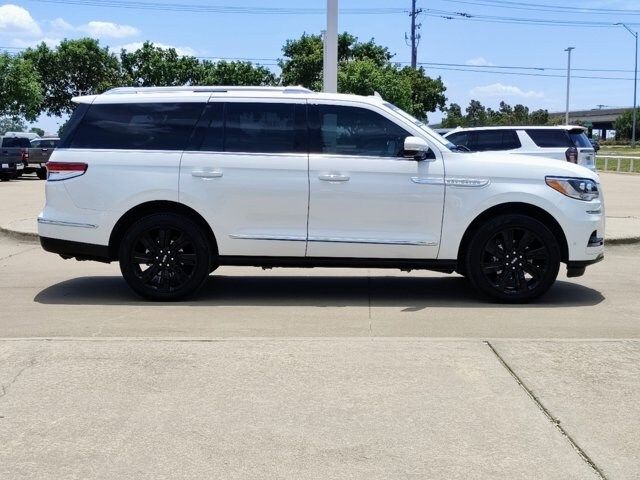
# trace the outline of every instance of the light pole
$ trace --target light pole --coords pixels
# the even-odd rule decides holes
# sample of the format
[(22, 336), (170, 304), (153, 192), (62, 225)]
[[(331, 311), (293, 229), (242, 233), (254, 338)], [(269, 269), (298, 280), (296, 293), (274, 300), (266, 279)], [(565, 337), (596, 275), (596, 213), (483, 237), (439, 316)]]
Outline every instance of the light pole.
[(323, 72), (323, 91), (331, 93), (337, 93), (337, 74), (338, 52), (338, 0), (327, 0), (327, 24), (325, 38), (325, 48)]
[(571, 66), (571, 53), (576, 47), (569, 47), (564, 51), (568, 52), (567, 78), (566, 106), (566, 110), (565, 121), (566, 125), (569, 125), (569, 112), (570, 92), (570, 88)]
[(633, 115), (632, 143), (632, 147), (635, 147), (636, 141), (636, 132), (637, 110), (637, 83), (638, 61), (638, 33), (631, 30), (626, 24), (622, 23), (618, 23), (614, 24), (622, 26), (634, 36), (635, 40), (635, 63), (634, 86)]

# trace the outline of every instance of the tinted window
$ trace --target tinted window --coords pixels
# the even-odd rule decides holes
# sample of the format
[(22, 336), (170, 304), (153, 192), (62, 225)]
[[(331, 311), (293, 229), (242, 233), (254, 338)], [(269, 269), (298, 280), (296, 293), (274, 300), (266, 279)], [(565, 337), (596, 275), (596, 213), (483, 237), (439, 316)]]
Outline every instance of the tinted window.
[(59, 142), (59, 148), (68, 148), (77, 128), (79, 125), (85, 114), (88, 110), (89, 106), (88, 104), (78, 104), (68, 121), (63, 125), (59, 134), (61, 138)]
[(532, 139), (537, 146), (544, 148), (561, 148), (575, 146), (566, 131), (561, 129), (531, 129), (526, 131), (527, 133)]
[(183, 150), (205, 105), (198, 103), (141, 103), (139, 104), (102, 104), (92, 105), (85, 114), (70, 143), (71, 148), (117, 149), (174, 150)]
[(460, 132), (447, 136), (446, 139), (457, 146), (462, 146), (469, 147), (469, 141), (470, 137), (469, 132)]
[(34, 147), (43, 148), (55, 148), (58, 142), (57, 140), (40, 140), (36, 142), (32, 142), (32, 146)]
[(515, 130), (500, 130), (482, 130), (476, 131), (476, 141), (474, 142), (473, 149), (477, 151), (494, 151), (515, 149), (520, 148), (521, 145)]
[(18, 147), (25, 148), (29, 148), (31, 145), (29, 139), (24, 137), (4, 137), (2, 141), (2, 147), (9, 148), (14, 148)]
[(224, 118), (224, 151), (231, 152), (289, 153), (294, 152), (307, 152), (306, 137), (306, 106), (299, 104), (251, 103), (226, 103)]
[(40, 144), (41, 140), (32, 140), (31, 143), (31, 147), (40, 147)]
[(594, 148), (590, 141), (586, 134), (582, 131), (573, 131), (569, 133), (569, 134), (576, 147), (583, 148)]
[(377, 113), (363, 108), (341, 106), (319, 105), (314, 107), (311, 122), (313, 141), (312, 148), (314, 152), (321, 153), (349, 155), (393, 157), (400, 156), (403, 150), (405, 137), (412, 135), (396, 124)]
[(206, 106), (203, 114), (197, 123), (192, 136), (187, 147), (188, 150), (200, 150), (218, 152), (224, 151), (224, 124), (223, 119), (224, 103), (210, 103)]

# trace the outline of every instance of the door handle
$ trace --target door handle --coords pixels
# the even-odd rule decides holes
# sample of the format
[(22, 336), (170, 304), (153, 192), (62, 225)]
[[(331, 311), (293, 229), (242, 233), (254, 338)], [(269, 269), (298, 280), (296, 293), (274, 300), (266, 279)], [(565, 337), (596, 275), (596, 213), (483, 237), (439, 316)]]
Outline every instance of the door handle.
[(338, 182), (345, 182), (350, 180), (350, 176), (342, 174), (331, 173), (329, 174), (322, 174), (318, 177), (321, 181)]
[(223, 172), (214, 170), (195, 170), (190, 173), (193, 177), (206, 179), (219, 178), (223, 176)]

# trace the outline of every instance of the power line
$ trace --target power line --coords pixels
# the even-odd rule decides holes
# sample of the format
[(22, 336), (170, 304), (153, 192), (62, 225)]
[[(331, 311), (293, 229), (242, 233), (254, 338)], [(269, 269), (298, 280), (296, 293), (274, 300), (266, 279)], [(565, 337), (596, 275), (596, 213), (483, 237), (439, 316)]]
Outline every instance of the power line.
[(507, 9), (553, 12), (566, 12), (574, 14), (611, 15), (640, 15), (640, 10), (617, 9), (607, 8), (593, 8), (578, 6), (562, 6), (556, 5), (509, 1), (493, 0), (439, 0), (445, 2), (450, 3), (485, 6), (489, 6)]
[[(281, 15), (326, 15), (326, 9), (322, 8), (292, 7), (258, 7), (218, 5), (151, 2), (132, 0), (31, 0), (35, 2), (113, 8), (174, 11), (187, 12), (202, 12), (228, 14), (243, 14), (266, 15), (270, 14)], [(340, 10), (340, 14), (382, 15), (406, 13), (406, 8), (386, 7), (377, 8), (345, 8)]]

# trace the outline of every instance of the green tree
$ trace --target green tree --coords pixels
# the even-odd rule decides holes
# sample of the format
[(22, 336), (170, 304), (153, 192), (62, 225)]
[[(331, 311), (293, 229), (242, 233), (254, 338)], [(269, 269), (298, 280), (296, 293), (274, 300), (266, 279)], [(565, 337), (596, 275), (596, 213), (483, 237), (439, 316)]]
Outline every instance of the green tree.
[(466, 110), (466, 116), (467, 122), (469, 126), (481, 126), (486, 125), (487, 121), (487, 114), (486, 109), (479, 101), (475, 100), (471, 100), (469, 105)]
[(237, 61), (231, 62), (223, 61), (215, 62), (205, 61), (200, 64), (200, 70), (196, 84), (205, 85), (224, 85), (265, 86), (276, 85), (278, 82), (276, 75), (268, 69), (259, 65), (254, 65), (250, 62)]
[(20, 132), (25, 131), (27, 127), (26, 123), (19, 117), (12, 117), (6, 116), (4, 117), (0, 117), (0, 135), (4, 135), (7, 131)]
[(33, 120), (38, 116), (43, 98), (43, 92), (38, 74), (31, 62), (18, 56), (14, 57), (2, 52), (0, 56), (0, 115), (18, 116)]
[(529, 125), (550, 125), (550, 118), (548, 110), (544, 109), (539, 109), (530, 113), (529, 118)]
[[(615, 136), (616, 140), (629, 140), (632, 138), (633, 124), (633, 109), (627, 110), (615, 120), (613, 126), (616, 132)], [(640, 125), (636, 125), (636, 138), (640, 138)]]
[(55, 49), (51, 49), (44, 43), (23, 53), (25, 59), (32, 62), (41, 79), (41, 84), (45, 95), (41, 110), (49, 114), (58, 116), (72, 111), (74, 106), (71, 100), (74, 96), (98, 94), (121, 83), (120, 64), (117, 57), (106, 48), (100, 46), (98, 40), (87, 38), (73, 40), (63, 40)]
[(441, 125), (444, 128), (450, 128), (463, 127), (467, 125), (466, 119), (462, 112), (460, 105), (456, 103), (452, 103), (449, 107), (444, 109), (446, 115), (443, 119)]
[(165, 49), (154, 45), (150, 42), (145, 42), (141, 48), (132, 52), (122, 50), (120, 54), (120, 60), (122, 71), (122, 80), (123, 84), (131, 86), (177, 86), (197, 84), (202, 76), (198, 59), (192, 56), (180, 56), (174, 48)]
[[(343, 93), (351, 93), (363, 95), (370, 95), (377, 91), (382, 97), (418, 117), (424, 119), (428, 112), (444, 107), (446, 100), (444, 93), (446, 89), (440, 78), (434, 79), (427, 76), (422, 68), (416, 70), (408, 67), (402, 68), (390, 62), (393, 56), (387, 48), (379, 45), (372, 39), (366, 42), (360, 42), (355, 36), (343, 32), (338, 39), (338, 90)], [(322, 89), (323, 48), (321, 36), (304, 34), (299, 39), (287, 41), (283, 48), (284, 59), (278, 61), (282, 71), (281, 81), (286, 85), (301, 85), (317, 91)]]
[(29, 132), (34, 133), (41, 137), (45, 135), (45, 131), (41, 128), (37, 127), (31, 127), (29, 130)]

